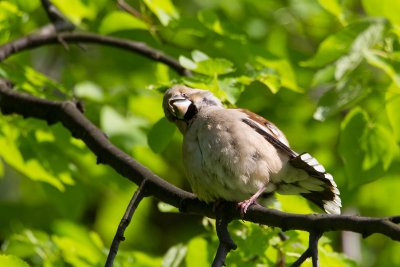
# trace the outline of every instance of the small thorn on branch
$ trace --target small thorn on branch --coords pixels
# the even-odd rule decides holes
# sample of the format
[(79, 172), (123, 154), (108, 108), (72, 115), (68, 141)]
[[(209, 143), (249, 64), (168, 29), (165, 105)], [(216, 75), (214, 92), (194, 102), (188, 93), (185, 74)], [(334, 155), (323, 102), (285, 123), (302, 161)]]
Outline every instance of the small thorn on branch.
[(298, 260), (291, 265), (291, 267), (299, 267), (307, 258), (311, 257), (312, 259), (312, 266), (315, 267), (319, 267), (318, 250), (318, 242), (321, 237), (323, 233), (324, 232), (318, 231), (311, 231), (309, 237), (309, 246), (306, 251), (302, 254)]
[(145, 188), (146, 180), (143, 180), (139, 187), (136, 191), (131, 199), (123, 217), (121, 220), (113, 240), (110, 249), (105, 265), (105, 267), (112, 267), (115, 258), (117, 254), (120, 242), (125, 240), (124, 233), (126, 229), (130, 223), (133, 215), (135, 211), (142, 199), (146, 196), (146, 192)]

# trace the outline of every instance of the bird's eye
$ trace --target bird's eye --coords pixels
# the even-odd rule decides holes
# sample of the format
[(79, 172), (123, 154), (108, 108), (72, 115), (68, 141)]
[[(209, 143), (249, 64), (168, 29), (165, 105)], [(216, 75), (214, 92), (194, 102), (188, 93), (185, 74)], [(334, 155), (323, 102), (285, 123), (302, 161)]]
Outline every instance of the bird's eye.
[(187, 96), (187, 94), (185, 93), (181, 93), (181, 96), (186, 98)]

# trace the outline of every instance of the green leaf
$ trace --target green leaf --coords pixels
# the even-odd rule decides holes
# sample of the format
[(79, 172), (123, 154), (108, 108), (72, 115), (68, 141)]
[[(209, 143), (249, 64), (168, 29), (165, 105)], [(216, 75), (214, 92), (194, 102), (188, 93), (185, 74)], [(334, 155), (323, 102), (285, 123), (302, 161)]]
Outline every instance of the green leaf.
[(224, 29), (223, 28), (220, 20), (214, 11), (208, 10), (203, 10), (198, 13), (198, 15), (199, 21), (203, 23), (206, 27), (215, 32), (219, 34), (223, 34), (224, 33)]
[(59, 100), (61, 99), (72, 98), (72, 94), (71, 90), (67, 90), (63, 85), (47, 77), (43, 74), (37, 71), (31, 67), (27, 65), (20, 66), (18, 65), (8, 65), (2, 64), (2, 71), (6, 72), (1, 74), (1, 75), (12, 81), (17, 85), (16, 88), (36, 96), (44, 97), (50, 100), (54, 99)]
[(65, 1), (63, 0), (53, 0), (52, 3), (58, 7), (63, 14), (75, 24), (78, 25), (85, 19), (92, 20), (96, 18), (99, 5), (95, 4), (96, 3), (92, 1), (74, 0)]
[[(185, 257), (187, 250), (186, 246), (182, 244), (178, 244), (169, 248), (163, 259), (162, 263), (162, 267), (179, 267), (183, 261)], [(196, 261), (196, 266), (198, 266), (197, 263)]]
[(180, 57), (179, 55), (179, 63), (184, 67), (188, 69), (192, 70), (196, 69), (197, 65), (195, 62), (190, 59), (186, 57), (181, 55)]
[(56, 177), (46, 169), (45, 169), (41, 163), (38, 159), (29, 159), (25, 161), (17, 145), (18, 144), (19, 132), (14, 128), (5, 124), (2, 129), (3, 135), (0, 135), (0, 156), (7, 164), (11, 166), (27, 177), (35, 181), (39, 181), (47, 183), (57, 188), (58, 190), (63, 191), (65, 188), (64, 184)]
[(230, 73), (234, 71), (233, 64), (233, 63), (226, 59), (220, 58), (216, 58), (214, 59), (210, 59), (204, 60), (197, 62), (197, 67), (193, 70), (196, 72), (207, 75), (211, 76), (216, 75), (220, 75)]
[(365, 111), (360, 108), (355, 108), (347, 115), (341, 126), (341, 131), (339, 143), (339, 152), (343, 161), (348, 182), (349, 188), (355, 188), (359, 186), (375, 180), (381, 177), (389, 166), (393, 158), (397, 146), (392, 136), (388, 130), (379, 125), (372, 125), (368, 115)]
[(0, 266), (15, 267), (29, 267), (29, 264), (28, 264), (24, 261), (16, 256), (12, 255), (0, 255)]
[(2, 160), (1, 159), (0, 157), (0, 177), (1, 179), (4, 175), (4, 164)]
[(398, 1), (386, 0), (362, 0), (362, 4), (366, 12), (371, 16), (375, 16), (384, 17), (388, 19), (394, 24), (398, 26), (400, 26), (400, 16), (399, 18), (400, 10), (400, 2)]
[(219, 88), (223, 90), (226, 94), (227, 99), (230, 103), (235, 104), (238, 99), (243, 91), (244, 91), (244, 83), (241, 82), (240, 79), (236, 78), (232, 78), (228, 77), (230, 78), (225, 78), (218, 81)]
[(96, 265), (103, 260), (103, 254), (102, 250), (104, 246), (100, 240), (100, 237), (95, 233), (88, 230), (83, 227), (67, 221), (57, 221), (53, 227), (57, 235), (52, 236), (52, 240), (61, 251), (64, 260), (74, 266), (92, 266)]
[(147, 6), (157, 17), (160, 21), (163, 26), (167, 26), (173, 19), (177, 19), (179, 18), (179, 14), (172, 2), (171, 0), (143, 0), (143, 1)]
[(116, 32), (125, 30), (140, 29), (147, 30), (149, 27), (146, 23), (139, 19), (125, 12), (121, 11), (115, 11), (110, 13), (102, 20), (99, 28), (99, 32), (103, 34), (108, 34)]
[(187, 252), (185, 260), (186, 264), (186, 266), (191, 266), (192, 263), (196, 263), (196, 267), (207, 267), (211, 265), (211, 264), (208, 259), (209, 255), (208, 254), (208, 243), (204, 238), (200, 237), (196, 237), (192, 239), (191, 239), (187, 246)]
[(335, 79), (339, 80), (345, 76), (348, 73), (354, 70), (362, 61), (366, 52), (380, 42), (383, 41), (384, 33), (386, 28), (386, 24), (384, 20), (376, 20), (372, 24), (357, 36), (352, 44), (350, 53), (347, 55), (342, 57), (337, 61), (336, 66)]
[(116, 144), (121, 146), (127, 149), (131, 149), (133, 145), (144, 145), (147, 143), (145, 133), (140, 128), (148, 126), (148, 122), (142, 118), (131, 116), (127, 116), (125, 117), (120, 114), (113, 108), (109, 106), (104, 106), (100, 113), (100, 123), (101, 127), (104, 131)]
[(220, 75), (231, 73), (235, 70), (233, 66), (234, 66), (232, 62), (226, 59), (222, 58), (210, 58), (205, 54), (195, 49), (192, 53), (192, 60), (184, 56), (180, 56), (179, 59), (180, 64), (186, 68), (198, 73), (213, 77)]
[(169, 143), (173, 136), (176, 129), (176, 127), (164, 117), (163, 117), (156, 123), (153, 126), (150, 130), (148, 134), (148, 143), (150, 147), (155, 153), (159, 153), (163, 151)]
[(82, 81), (84, 82), (77, 83), (74, 88), (74, 95), (78, 97), (79, 98), (86, 98), (96, 102), (101, 102), (104, 100), (104, 96), (102, 88), (101, 88), (96, 84), (92, 82), (88, 81)]
[(273, 58), (257, 57), (257, 62), (270, 69), (274, 72), (261, 72), (255, 79), (267, 85), (271, 90), (274, 94), (278, 91), (280, 87), (284, 87), (296, 92), (303, 92), (303, 89), (299, 87), (296, 81), (297, 80), (296, 75), (292, 67), (290, 62), (286, 59), (282, 58)]
[(163, 202), (159, 201), (161, 202), (158, 202), (157, 206), (159, 211), (161, 212), (168, 213), (172, 212), (175, 213), (179, 213), (179, 209), (178, 208), (167, 203)]
[(343, 24), (345, 24), (345, 19), (342, 7), (340, 2), (338, 1), (340, 0), (318, 0), (319, 4), (327, 11), (333, 15)]
[(397, 72), (395, 68), (395, 65), (382, 56), (381, 57), (382, 52), (383, 51), (367, 49), (369, 50), (364, 51), (364, 56), (369, 64), (376, 67), (386, 73), (392, 80), (397, 86), (400, 86), (400, 76)]
[(364, 31), (375, 22), (369, 20), (367, 21), (363, 21), (352, 24), (344, 28), (338, 32), (330, 36), (323, 41), (320, 45), (316, 54), (310, 59), (301, 63), (302, 66), (313, 67), (321, 67), (332, 62), (345, 54), (349, 51), (353, 44), (356, 38)]
[(281, 81), (278, 75), (274, 74), (266, 74), (262, 75), (259, 75), (257, 78), (258, 81), (262, 83), (269, 88), (271, 92), (275, 94), (276, 93), (278, 92), (281, 86)]
[(400, 114), (399, 110), (400, 104), (400, 87), (394, 84), (394, 83), (387, 89), (386, 98), (386, 112), (391, 126), (397, 141), (400, 142)]
[(397, 144), (393, 137), (392, 133), (386, 128), (380, 125), (376, 125), (374, 126), (370, 126), (366, 128), (363, 135), (361, 139), (361, 147), (365, 154), (362, 166), (363, 170), (368, 170), (370, 169), (379, 163), (383, 163), (383, 169), (386, 171), (390, 165), (393, 159), (394, 155), (396, 151)]
[(339, 112), (357, 101), (367, 94), (369, 90), (363, 86), (362, 82), (355, 78), (351, 79), (339, 81), (335, 87), (330, 86), (331, 88), (323, 94), (323, 96), (319, 99), (317, 108), (313, 115), (314, 119), (321, 121), (323, 121), (327, 118)]
[(192, 57), (194, 61), (194, 62), (198, 62), (202, 61), (207, 60), (209, 59), (208, 55), (207, 55), (204, 53), (198, 50), (194, 50), (192, 53)]

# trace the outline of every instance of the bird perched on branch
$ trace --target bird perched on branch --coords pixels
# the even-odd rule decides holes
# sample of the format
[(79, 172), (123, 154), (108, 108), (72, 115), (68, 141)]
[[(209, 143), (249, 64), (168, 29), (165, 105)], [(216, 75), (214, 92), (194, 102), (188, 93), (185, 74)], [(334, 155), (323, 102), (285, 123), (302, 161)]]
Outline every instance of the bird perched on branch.
[(188, 180), (193, 191), (200, 200), (207, 202), (224, 200), (238, 202), (243, 216), (246, 212), (249, 206), (256, 202), (258, 196), (275, 192), (282, 194), (299, 194), (311, 201), (329, 213), (340, 214), (341, 202), (338, 189), (331, 174), (327, 173), (322, 165), (308, 153), (298, 154), (290, 148), (287, 140), (282, 132), (272, 123), (260, 116), (244, 109), (229, 109), (224, 107), (219, 99), (214, 96), (210, 91), (190, 88), (183, 85), (175, 85), (166, 91), (163, 100), (163, 106), (166, 117), (177, 125), (184, 137), (183, 144), (183, 158)]

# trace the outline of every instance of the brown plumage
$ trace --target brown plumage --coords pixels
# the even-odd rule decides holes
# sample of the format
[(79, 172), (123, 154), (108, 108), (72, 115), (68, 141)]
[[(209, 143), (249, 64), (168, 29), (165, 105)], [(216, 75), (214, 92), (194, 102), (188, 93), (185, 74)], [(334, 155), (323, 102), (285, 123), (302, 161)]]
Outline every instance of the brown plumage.
[(341, 205), (338, 188), (332, 177), (315, 158), (311, 157), (308, 153), (299, 154), (291, 149), (283, 133), (272, 123), (260, 116), (244, 109), (230, 109), (224, 108), (220, 101), (209, 91), (191, 88), (181, 85), (176, 85), (166, 91), (163, 102), (164, 111), (167, 118), (176, 124), (184, 137), (183, 146), (183, 158), (187, 176), (193, 191), (202, 201), (209, 202), (219, 200), (238, 201), (243, 215), (247, 209), (261, 194), (275, 192), (282, 194), (300, 194), (329, 213), (339, 214)]

